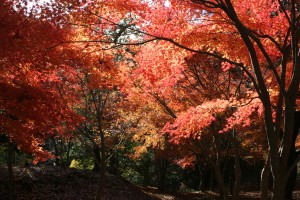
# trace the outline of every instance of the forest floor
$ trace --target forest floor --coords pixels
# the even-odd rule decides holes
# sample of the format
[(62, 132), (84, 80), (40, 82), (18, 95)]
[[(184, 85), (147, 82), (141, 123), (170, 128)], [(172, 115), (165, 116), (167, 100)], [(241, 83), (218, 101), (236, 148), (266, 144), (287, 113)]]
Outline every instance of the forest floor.
[[(18, 200), (93, 200), (97, 189), (98, 175), (90, 171), (66, 168), (55, 167), (28, 167), (26, 168), (14, 167), (14, 186), (16, 198)], [(107, 174), (106, 177), (106, 185), (104, 190), (105, 194), (105, 200), (211, 200), (218, 199), (217, 193), (212, 192), (176, 193), (167, 193), (161, 192), (155, 188), (147, 187), (138, 187), (133, 185), (128, 181), (122, 178)], [(7, 184), (8, 178), (6, 166), (0, 166), (0, 200), (4, 200), (7, 199)], [(243, 192), (241, 195), (241, 199), (246, 200), (259, 200), (259, 192)], [(300, 199), (300, 192), (294, 192), (294, 199)]]

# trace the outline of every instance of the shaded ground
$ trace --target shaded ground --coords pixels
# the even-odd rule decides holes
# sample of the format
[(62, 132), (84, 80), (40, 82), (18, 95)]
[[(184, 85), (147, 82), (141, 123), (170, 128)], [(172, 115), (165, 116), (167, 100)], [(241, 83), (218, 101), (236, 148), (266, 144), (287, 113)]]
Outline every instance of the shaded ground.
[[(98, 175), (90, 171), (55, 167), (32, 167), (28, 168), (14, 168), (14, 183), (15, 193), (18, 200), (57, 200), (55, 199), (64, 200), (90, 200), (94, 199), (97, 189)], [(125, 180), (108, 174), (106, 177), (105, 199), (110, 200), (128, 200), (149, 200), (153, 199)], [(6, 167), (0, 166), (0, 200), (7, 199), (7, 181), (8, 179)]]
[[(90, 171), (55, 167), (40, 167), (18, 168), (14, 167), (15, 174), (14, 183), (15, 187), (16, 199), (21, 200), (48, 200), (52, 199), (67, 200), (90, 200), (94, 199), (97, 187), (98, 175)], [(202, 192), (188, 193), (165, 193), (161, 192), (155, 188), (145, 187), (137, 187), (122, 178), (107, 174), (106, 178), (105, 197), (106, 200), (211, 200), (218, 199), (217, 193), (212, 192), (200, 193)], [(8, 182), (7, 169), (5, 166), (0, 166), (0, 200), (4, 200), (7, 199), (7, 180)], [(242, 193), (241, 199), (246, 200), (259, 200), (259, 192), (249, 192), (247, 193)], [(296, 199), (300, 199), (300, 192), (295, 192), (294, 197)]]
[[(140, 187), (140, 189), (148, 195), (158, 200), (219, 200), (219, 196), (218, 193), (210, 191), (204, 192), (200, 192), (180, 193), (175, 193), (177, 194), (171, 193), (163, 193), (158, 190), (155, 188), (146, 188)], [(252, 191), (250, 192), (241, 192), (240, 199), (243, 200), (260, 200), (260, 192), (258, 191)], [(300, 200), (300, 191), (295, 191), (293, 195), (294, 200)], [(269, 198), (271, 199), (271, 194), (269, 194)]]

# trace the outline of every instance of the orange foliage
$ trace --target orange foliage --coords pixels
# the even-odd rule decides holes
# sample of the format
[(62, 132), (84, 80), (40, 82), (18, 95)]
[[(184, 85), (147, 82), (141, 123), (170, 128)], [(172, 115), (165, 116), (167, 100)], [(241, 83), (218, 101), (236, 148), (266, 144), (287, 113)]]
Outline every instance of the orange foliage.
[(35, 162), (47, 160), (52, 155), (41, 148), (41, 146), (48, 137), (55, 134), (68, 135), (67, 128), (70, 132), (74, 126), (80, 119), (71, 108), (72, 104), (75, 103), (74, 92), (76, 85), (73, 85), (74, 79), (76, 72), (71, 65), (72, 63), (67, 61), (69, 55), (67, 51), (64, 51), (60, 48), (50, 48), (66, 38), (66, 30), (51, 22), (39, 20), (24, 14), (22, 10), (15, 10), (10, 1), (5, 1), (1, 3), (1, 10), (0, 14), (1, 22), (1, 46), (0, 93), (0, 122), (1, 132), (8, 136), (12, 141), (16, 142), (18, 147), (24, 151), (35, 155)]

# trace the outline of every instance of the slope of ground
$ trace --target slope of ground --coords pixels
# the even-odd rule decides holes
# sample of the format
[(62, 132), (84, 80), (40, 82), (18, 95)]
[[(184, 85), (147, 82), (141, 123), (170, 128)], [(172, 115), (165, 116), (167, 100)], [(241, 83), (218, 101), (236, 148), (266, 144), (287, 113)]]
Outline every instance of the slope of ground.
[[(98, 175), (90, 171), (55, 167), (38, 167), (22, 168), (14, 167), (14, 183), (15, 193), (18, 200), (48, 200), (52, 199), (67, 200), (90, 200), (94, 199), (97, 189)], [(114, 199), (143, 200), (149, 200), (153, 199), (133, 185), (123, 179), (107, 174), (106, 176), (105, 199), (110, 200)], [(8, 179), (7, 172), (7, 168), (1, 165), (0, 170), (0, 195), (0, 199), (7, 199), (7, 183)]]
[[(16, 199), (19, 200), (93, 200), (97, 189), (98, 175), (90, 171), (66, 168), (43, 166), (45, 167), (30, 167), (26, 168), (14, 167), (14, 184)], [(191, 193), (165, 193), (160, 191), (155, 188), (145, 187), (136, 187), (126, 180), (122, 178), (107, 174), (106, 177), (106, 185), (104, 190), (105, 194), (105, 200), (211, 200), (218, 199), (218, 194), (213, 192), (207, 192), (203, 193), (199, 192)], [(8, 178), (6, 166), (0, 166), (0, 200), (4, 200), (7, 199), (7, 184)], [(241, 193), (241, 199), (246, 200), (256, 200), (260, 199), (258, 192)], [(300, 194), (298, 191), (294, 193), (294, 199), (300, 199)]]

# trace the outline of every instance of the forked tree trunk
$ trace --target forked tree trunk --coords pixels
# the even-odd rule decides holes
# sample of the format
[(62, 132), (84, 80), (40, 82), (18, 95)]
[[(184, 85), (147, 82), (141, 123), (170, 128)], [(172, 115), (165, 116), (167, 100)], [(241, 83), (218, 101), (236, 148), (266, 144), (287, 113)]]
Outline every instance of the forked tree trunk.
[[(293, 171), (293, 166), (296, 166), (297, 158), (293, 158), (293, 152), (295, 147), (296, 137), (299, 130), (295, 131), (296, 127), (296, 123), (300, 123), (296, 121), (297, 115), (295, 112), (295, 104), (291, 103), (292, 101), (285, 100), (285, 105), (284, 122), (283, 135), (281, 141), (280, 157), (276, 157), (275, 152), (270, 152), (276, 162), (272, 161), (272, 156), (271, 159), (271, 166), (274, 180), (273, 189), (273, 200), (280, 200), (285, 199), (286, 191), (288, 186), (287, 184), (290, 177)], [(289, 192), (292, 193), (292, 191)]]
[(263, 200), (267, 200), (268, 198), (269, 181), (269, 178), (271, 174), (270, 160), (269, 155), (267, 159), (267, 160), (262, 170), (261, 175), (261, 186), (260, 184), (261, 198)]
[(8, 140), (8, 155), (7, 159), (8, 173), (9, 177), (8, 188), (8, 199), (10, 200), (14, 200), (14, 192), (13, 175), (13, 153), (14, 149), (13, 147), (13, 143)]

